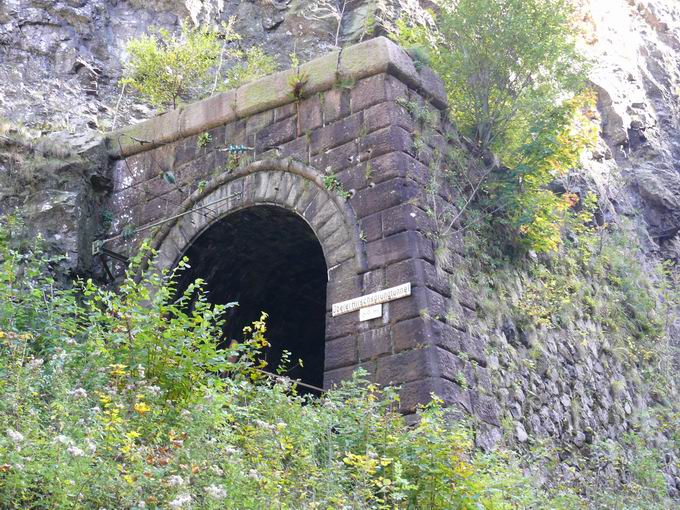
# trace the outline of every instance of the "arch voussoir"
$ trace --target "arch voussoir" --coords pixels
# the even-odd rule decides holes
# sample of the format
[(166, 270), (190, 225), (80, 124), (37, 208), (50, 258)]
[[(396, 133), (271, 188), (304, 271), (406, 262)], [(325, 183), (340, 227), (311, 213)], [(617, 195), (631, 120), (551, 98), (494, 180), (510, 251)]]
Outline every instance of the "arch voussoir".
[(307, 222), (318, 237), (329, 267), (337, 264), (342, 260), (355, 259), (357, 272), (365, 266), (365, 256), (356, 226), (356, 218), (351, 208), (335, 194), (324, 188), (323, 175), (309, 166), (286, 158), (275, 160), (261, 160), (230, 173), (220, 174), (199, 191), (195, 192), (182, 203), (176, 213), (179, 217), (161, 227), (152, 240), (152, 246), (159, 252), (158, 263), (167, 267), (175, 264), (196, 238), (212, 224), (233, 212), (249, 207), (265, 204), (279, 206), (298, 214)]

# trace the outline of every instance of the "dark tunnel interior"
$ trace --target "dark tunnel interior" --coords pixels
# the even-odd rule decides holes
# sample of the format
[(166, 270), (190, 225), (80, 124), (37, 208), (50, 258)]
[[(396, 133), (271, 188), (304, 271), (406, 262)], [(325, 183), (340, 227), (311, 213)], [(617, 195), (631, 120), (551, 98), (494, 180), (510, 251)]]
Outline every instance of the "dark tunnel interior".
[[(271, 345), (263, 354), (268, 364), (267, 370), (274, 372), (279, 365), (283, 350), (290, 351), (292, 368), (286, 374), (307, 384), (321, 387), (323, 383), (327, 270), (321, 246), (310, 226), (298, 215), (276, 206), (255, 206), (231, 214), (217, 222), (197, 238), (185, 254), (189, 259), (190, 268), (182, 272), (178, 284), (178, 292), (182, 292), (195, 278), (203, 278), (206, 282), (210, 302), (223, 304), (234, 301), (240, 304), (228, 311), (224, 330), (225, 343), (233, 339), (242, 340), (242, 328), (259, 318), (262, 311), (269, 313), (266, 338)], [(295, 366), (298, 359), (303, 360), (303, 367)]]

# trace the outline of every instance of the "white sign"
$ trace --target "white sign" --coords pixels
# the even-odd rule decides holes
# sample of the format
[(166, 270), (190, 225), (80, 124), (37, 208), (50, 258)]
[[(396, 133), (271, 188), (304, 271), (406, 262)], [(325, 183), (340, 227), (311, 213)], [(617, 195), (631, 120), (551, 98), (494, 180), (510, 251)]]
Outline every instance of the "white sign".
[(373, 319), (382, 317), (382, 304), (381, 303), (367, 307), (361, 308), (359, 311), (359, 321), (365, 321)]
[(401, 298), (406, 297), (411, 295), (411, 283), (406, 283), (401, 285), (380, 291), (356, 298), (338, 303), (332, 305), (332, 316), (336, 316), (348, 313), (374, 305), (383, 303)]

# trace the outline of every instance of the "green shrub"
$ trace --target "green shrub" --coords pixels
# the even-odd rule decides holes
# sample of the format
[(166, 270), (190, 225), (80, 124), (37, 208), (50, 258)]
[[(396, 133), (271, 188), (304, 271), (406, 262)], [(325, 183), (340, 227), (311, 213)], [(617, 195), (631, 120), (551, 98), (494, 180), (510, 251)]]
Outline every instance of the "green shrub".
[[(468, 160), (469, 173), (461, 178), (458, 187), (464, 195), (462, 207), (482, 212), (495, 222), (496, 231), (490, 239), (506, 239), (511, 250), (544, 252), (555, 251), (559, 245), (567, 211), (573, 202), (570, 196), (564, 197), (546, 188), (553, 180), (578, 165), (580, 153), (596, 139), (597, 129), (583, 120), (582, 112), (593, 99), (587, 94), (580, 96), (584, 81), (583, 60), (576, 51), (572, 26), (572, 9), (566, 0), (445, 0), (441, 5), (434, 28), (410, 24), (405, 17), (397, 25), (396, 39), (413, 54), (419, 67), (425, 59), (443, 79), (447, 90), (451, 115), (461, 133), (470, 139), (473, 156), (484, 156), (490, 169), (480, 170), (478, 161)], [(498, 160), (489, 157), (490, 150), (498, 155)]]
[(222, 306), (209, 305), (198, 281), (178, 298), (169, 273), (149, 271), (138, 284), (130, 274), (116, 293), (84, 281), (74, 290), (57, 290), (49, 274), (49, 265), (36, 246), (11, 246), (12, 228), (0, 226), (0, 250), (3, 265), (0, 282), (0, 507), (8, 509), (122, 508), (289, 509), (461, 509), (568, 508), (530, 485), (509, 454), (479, 454), (473, 449), (470, 430), (448, 418), (437, 399), (421, 410), (419, 423), (409, 427), (398, 411), (398, 398), (392, 389), (381, 390), (362, 380), (362, 373), (319, 398), (299, 396), (291, 380), (266, 378), (259, 370), (258, 350), (266, 344), (266, 315), (244, 331), (244, 340), (238, 347), (220, 349)]
[(259, 47), (251, 47), (244, 51), (239, 51), (233, 56), (240, 60), (232, 66), (225, 74), (224, 85), (220, 88), (224, 90), (236, 88), (244, 84), (266, 76), (276, 71), (278, 66), (274, 58), (268, 55)]
[[(151, 33), (129, 41), (125, 47), (130, 59), (124, 63), (124, 77), (121, 84), (130, 86), (155, 107), (176, 108), (180, 100), (198, 99), (216, 91), (237, 87), (247, 82), (264, 76), (276, 70), (277, 65), (274, 59), (257, 47), (250, 47), (244, 51), (231, 45), (240, 40), (240, 35), (234, 31), (232, 18), (228, 23), (223, 23), (220, 31), (197, 27), (192, 27), (186, 22), (182, 24), (180, 34), (176, 35), (164, 29), (153, 29)], [(226, 72), (222, 69), (226, 61), (232, 65)]]
[(124, 77), (120, 83), (131, 86), (155, 107), (176, 107), (180, 98), (196, 93), (204, 87), (210, 78), (210, 70), (218, 63), (221, 48), (217, 32), (200, 28), (193, 28), (184, 22), (179, 35), (173, 35), (167, 29), (158, 28), (151, 33), (129, 41), (126, 45), (126, 50), (129, 54), (129, 59), (124, 66)]

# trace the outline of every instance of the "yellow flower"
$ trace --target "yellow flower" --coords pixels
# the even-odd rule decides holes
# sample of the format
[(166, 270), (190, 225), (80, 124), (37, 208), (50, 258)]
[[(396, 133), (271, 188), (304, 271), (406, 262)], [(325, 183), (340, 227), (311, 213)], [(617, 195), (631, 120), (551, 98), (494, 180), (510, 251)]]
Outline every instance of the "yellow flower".
[(142, 401), (138, 402), (134, 405), (134, 410), (140, 414), (142, 414), (142, 415), (151, 410), (150, 406), (148, 406), (145, 402)]
[(114, 365), (110, 365), (111, 373), (112, 376), (117, 377), (123, 376), (125, 375), (125, 371), (126, 365), (120, 364), (112, 364)]

